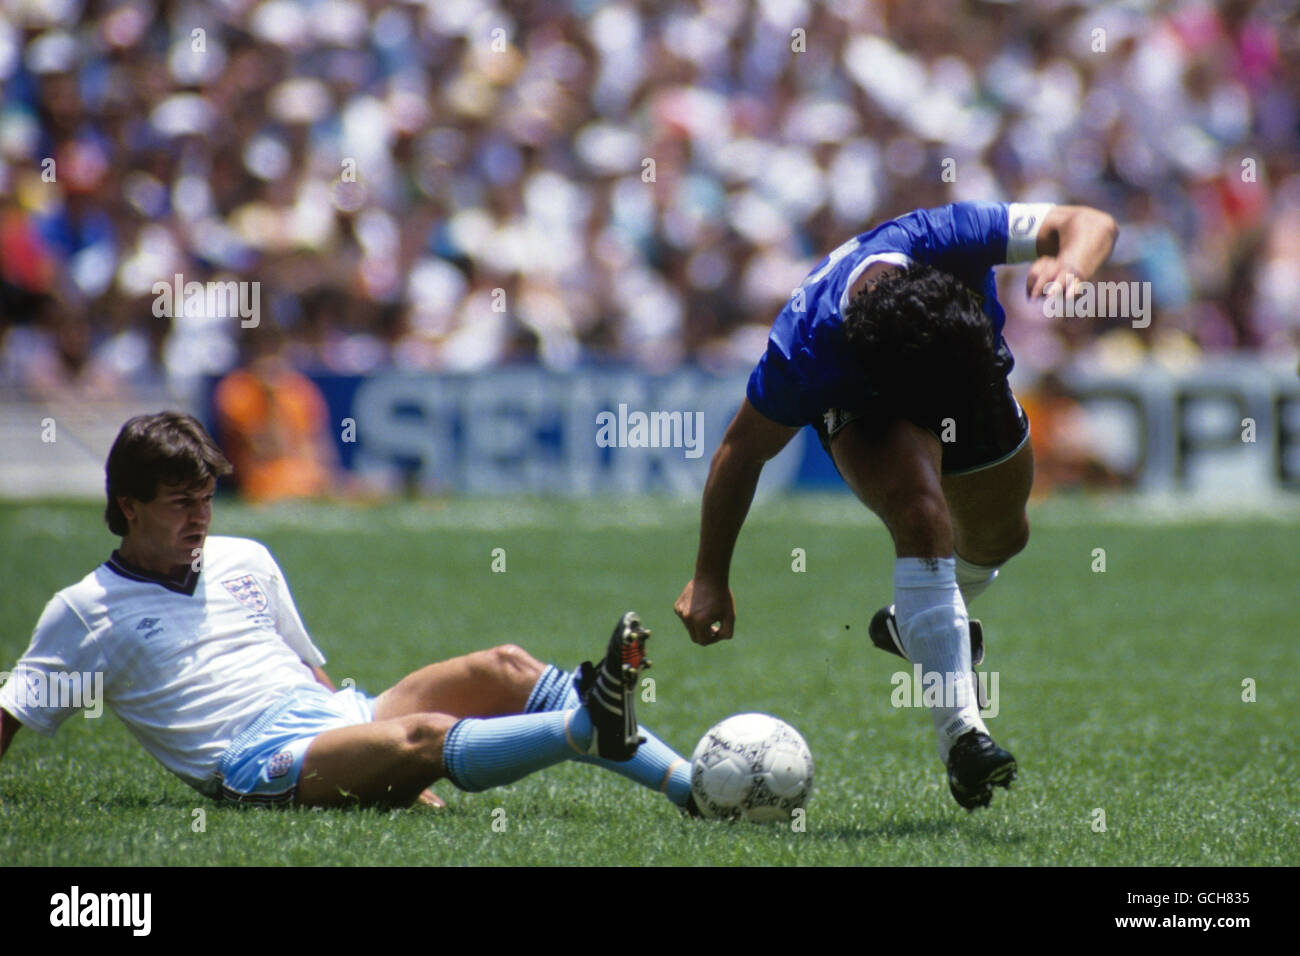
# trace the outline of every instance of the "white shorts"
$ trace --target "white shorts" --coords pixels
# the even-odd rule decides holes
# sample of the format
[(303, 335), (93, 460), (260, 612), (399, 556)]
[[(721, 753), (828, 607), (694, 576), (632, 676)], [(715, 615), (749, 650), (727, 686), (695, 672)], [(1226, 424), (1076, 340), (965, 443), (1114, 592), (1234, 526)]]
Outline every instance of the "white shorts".
[(283, 701), (270, 707), (236, 738), (218, 761), (220, 786), (217, 798), (223, 801), (264, 805), (292, 804), (306, 751), (317, 735), (330, 730), (374, 721), (374, 699), (353, 688), (331, 692), (321, 684), (297, 688)]

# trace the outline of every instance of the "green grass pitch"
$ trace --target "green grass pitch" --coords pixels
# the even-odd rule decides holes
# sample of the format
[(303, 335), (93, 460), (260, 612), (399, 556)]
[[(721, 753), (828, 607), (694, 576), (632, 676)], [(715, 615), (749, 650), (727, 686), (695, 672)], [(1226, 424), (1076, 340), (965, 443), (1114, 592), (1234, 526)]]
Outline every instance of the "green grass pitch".
[[(764, 710), (792, 722), (809, 740), (818, 772), (804, 827), (712, 824), (684, 819), (661, 797), (597, 768), (567, 763), (500, 790), (467, 795), (439, 783), (448, 808), (383, 812), (238, 810), (210, 804), (154, 763), (116, 719), (69, 719), (53, 741), (23, 730), (0, 766), (0, 859), (9, 865), (768, 864), (1294, 865), (1300, 861), (1300, 776), (1297, 772), (1297, 605), (1300, 558), (1297, 516), (1155, 520), (1143, 506), (1056, 502), (1034, 510), (1032, 542), (972, 610), (986, 622), (988, 670), (998, 671), (999, 713), (989, 727), (1018, 758), (1022, 778), (987, 810), (967, 815), (949, 797), (925, 711), (891, 707), (891, 676), (902, 662), (870, 648), (865, 624), (889, 595), (892, 555), (880, 524), (845, 495), (763, 500), (742, 534), (732, 577), (740, 617), (735, 641), (703, 650), (690, 644), (670, 608), (693, 564), (698, 506), (681, 501), (430, 501), (365, 508), (321, 504), (256, 511), (219, 500), (212, 533), (256, 536), (275, 552), (336, 684), (349, 677), (373, 695), (424, 663), (508, 641), (567, 668), (598, 653), (619, 613), (634, 607), (652, 629), (654, 701), (640, 705), (641, 721), (687, 755), (707, 726), (734, 712)], [(90, 504), (0, 504), (0, 671), (16, 662), (46, 599), (102, 561), (115, 542)], [(506, 573), (490, 570), (495, 548), (505, 549)], [(792, 571), (796, 547), (805, 551), (806, 571)], [(1105, 551), (1105, 572), (1093, 571), (1098, 548)], [(1246, 680), (1254, 681), (1254, 702), (1242, 700)]]

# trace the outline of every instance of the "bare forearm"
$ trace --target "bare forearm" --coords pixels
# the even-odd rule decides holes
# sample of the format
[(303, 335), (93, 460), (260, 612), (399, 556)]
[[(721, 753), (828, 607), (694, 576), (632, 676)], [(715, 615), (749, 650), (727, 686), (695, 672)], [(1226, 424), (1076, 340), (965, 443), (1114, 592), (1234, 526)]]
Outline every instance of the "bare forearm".
[(1117, 223), (1109, 214), (1086, 207), (1079, 207), (1077, 211), (1062, 223), (1058, 231), (1057, 241), (1059, 248), (1057, 258), (1073, 266), (1080, 278), (1087, 279), (1094, 275), (1111, 255), (1118, 233)]
[(1080, 206), (1056, 206), (1048, 214), (1039, 235), (1036, 250), (1038, 257), (1030, 269), (1026, 279), (1026, 292), (1031, 299), (1052, 294), (1053, 288), (1059, 286), (1066, 296), (1073, 296), (1080, 281), (1090, 281), (1109, 256), (1118, 234), (1118, 227), (1110, 215), (1099, 210)]
[(736, 616), (734, 600), (728, 585), (731, 559), (738, 536), (749, 510), (763, 465), (783, 449), (798, 431), (797, 427), (781, 425), (758, 412), (746, 398), (713, 457), (703, 496), (700, 538), (694, 577), (686, 585), (673, 606), (693, 642), (706, 645), (733, 637)]
[(715, 454), (703, 494), (700, 539), (695, 572), (696, 578), (705, 578), (725, 584), (728, 580), (731, 561), (738, 535), (748, 513), (764, 463), (738, 454), (733, 447), (724, 442)]
[(335, 687), (323, 669), (319, 667), (312, 667), (311, 669), (317, 681), (331, 691), (336, 691)]

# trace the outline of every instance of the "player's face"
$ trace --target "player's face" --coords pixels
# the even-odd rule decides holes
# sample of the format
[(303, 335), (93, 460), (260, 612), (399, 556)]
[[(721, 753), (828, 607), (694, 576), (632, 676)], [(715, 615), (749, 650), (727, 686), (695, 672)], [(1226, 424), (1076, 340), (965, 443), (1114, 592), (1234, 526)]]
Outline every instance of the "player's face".
[(191, 566), (200, 553), (210, 525), (215, 481), (210, 480), (200, 486), (161, 484), (154, 498), (147, 503), (128, 498), (122, 500), (122, 509), (128, 520), (128, 533), (123, 542), (122, 552), (125, 557), (145, 569), (165, 574), (177, 573), (184, 566)]

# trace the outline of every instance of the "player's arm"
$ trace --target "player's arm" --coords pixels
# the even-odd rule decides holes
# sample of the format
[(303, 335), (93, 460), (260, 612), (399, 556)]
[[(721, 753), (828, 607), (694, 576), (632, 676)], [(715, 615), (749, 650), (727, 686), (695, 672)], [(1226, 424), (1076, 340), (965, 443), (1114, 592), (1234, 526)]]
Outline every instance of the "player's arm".
[(0, 707), (0, 759), (4, 755), (14, 737), (22, 726), (18, 719), (4, 709)]
[(1027, 293), (1032, 298), (1043, 295), (1046, 287), (1053, 282), (1059, 283), (1067, 296), (1072, 296), (1076, 282), (1089, 280), (1105, 262), (1113, 249), (1118, 233), (1118, 227), (1113, 216), (1089, 206), (1055, 206), (1048, 211), (1038, 232), (1035, 251), (1038, 257), (1031, 268), (1027, 280)]
[(694, 643), (705, 645), (733, 637), (735, 616), (734, 601), (729, 589), (729, 572), (734, 546), (751, 504), (763, 466), (787, 445), (799, 430), (772, 421), (761, 414), (746, 399), (730, 425), (712, 460), (703, 495), (700, 537), (694, 576), (687, 584), (674, 605)]
[(271, 612), (275, 621), (275, 630), (288, 646), (311, 671), (316, 680), (331, 691), (335, 690), (327, 675), (321, 669), (326, 660), (306, 631), (283, 572), (267, 548), (257, 544), (264, 565), (270, 597)]

